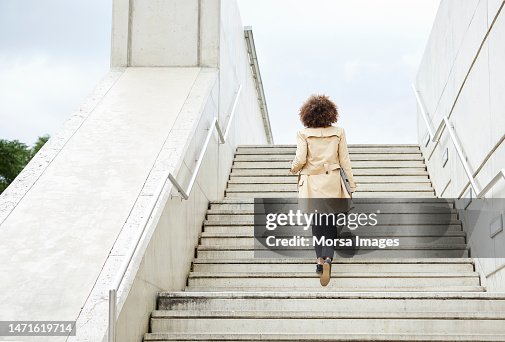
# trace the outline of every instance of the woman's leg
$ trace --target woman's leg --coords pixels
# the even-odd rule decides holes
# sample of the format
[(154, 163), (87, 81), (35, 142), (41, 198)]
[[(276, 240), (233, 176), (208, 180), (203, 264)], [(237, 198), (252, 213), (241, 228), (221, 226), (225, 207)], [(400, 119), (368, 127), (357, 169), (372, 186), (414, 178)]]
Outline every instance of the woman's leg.
[[(318, 241), (324, 234), (324, 228), (325, 227), (313, 224), (312, 225), (312, 234)], [(319, 244), (314, 244), (315, 254), (316, 252), (316, 257), (318, 260), (322, 258), (323, 254), (323, 246), (322, 246)]]
[(327, 259), (328, 257), (331, 261), (332, 260), (334, 255), (334, 250), (335, 248), (333, 243), (334, 241), (337, 237), (337, 227), (336, 227), (332, 225), (324, 225), (323, 227), (322, 225), (323, 234), (327, 240), (330, 239), (332, 243), (331, 244), (327, 244), (323, 246), (322, 247), (321, 255), (323, 259)]
[[(314, 248), (316, 253), (316, 273), (321, 275), (323, 271), (323, 268), (324, 260), (322, 257), (322, 246), (320, 245), (314, 244)], [(312, 224), (312, 235), (317, 238), (319, 238), (323, 235), (321, 227), (314, 224)]]
[(322, 286), (327, 286), (330, 280), (331, 276), (331, 265), (334, 253), (334, 241), (337, 237), (337, 231), (335, 226), (331, 225), (326, 225), (321, 228), (325, 231), (324, 232), (325, 239), (332, 242), (326, 244), (322, 248), (322, 256), (325, 260), (323, 267), (323, 271), (320, 278), (320, 282)]

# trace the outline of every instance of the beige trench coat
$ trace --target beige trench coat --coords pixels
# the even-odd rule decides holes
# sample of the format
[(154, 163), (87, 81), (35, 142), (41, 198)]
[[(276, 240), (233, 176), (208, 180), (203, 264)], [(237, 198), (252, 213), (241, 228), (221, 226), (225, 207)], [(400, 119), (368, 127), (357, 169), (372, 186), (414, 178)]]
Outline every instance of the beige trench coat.
[(344, 129), (340, 127), (331, 126), (323, 128), (307, 128), (297, 132), (297, 144), (296, 155), (292, 163), (291, 173), (299, 173), (298, 188), (300, 198), (351, 198), (345, 187), (344, 182), (341, 178), (339, 169), (342, 167), (350, 183), (351, 193), (355, 191), (356, 187), (353, 177)]

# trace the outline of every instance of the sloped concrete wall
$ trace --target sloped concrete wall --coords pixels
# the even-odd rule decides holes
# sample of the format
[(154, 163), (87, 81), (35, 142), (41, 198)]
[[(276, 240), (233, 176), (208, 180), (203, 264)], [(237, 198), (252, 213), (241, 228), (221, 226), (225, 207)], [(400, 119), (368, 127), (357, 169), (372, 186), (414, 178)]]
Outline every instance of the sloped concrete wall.
[[(40, 155), (51, 155), (43, 170), (36, 172), (41, 159), (37, 156), (1, 197), (1, 203), (15, 202), (15, 206), (3, 211), (4, 220), (0, 227), (0, 240), (2, 244), (0, 255), (0, 273), (2, 278), (0, 293), (2, 304), (0, 314), (3, 320), (75, 320), (101, 276), (112, 249), (128, 222), (133, 207), (143, 193), (145, 184), (163, 145), (171, 133), (188, 96), (196, 83), (203, 83), (200, 68), (145, 68), (139, 69), (129, 68), (115, 73), (106, 79), (106, 90), (94, 95), (100, 96), (86, 112), (80, 111), (70, 121), (77, 124), (67, 124), (65, 130), (51, 139)], [(114, 268), (110, 268), (108, 275), (112, 276)], [(66, 139), (63, 144), (57, 144), (61, 139)]]
[[(244, 40), (243, 29), (235, 0), (201, 2), (199, 37), (200, 45), (199, 62), (190, 61), (187, 66), (173, 66), (170, 58), (154, 60), (138, 55), (132, 60), (130, 28), (124, 31), (124, 0), (115, 3), (112, 65), (117, 67), (98, 85), (97, 90), (68, 121), (62, 131), (54, 136), (8, 189), (0, 196), (0, 277), (0, 320), (77, 320), (77, 337), (48, 339), (52, 341), (96, 341), (105, 339), (108, 309), (108, 293), (134, 239), (143, 229), (141, 223), (149, 209), (154, 208), (137, 251), (124, 278), (118, 294), (117, 341), (138, 341), (147, 330), (149, 315), (155, 307), (156, 293), (162, 290), (181, 290), (184, 286), (209, 200), (222, 199), (236, 146), (240, 144), (266, 144), (270, 133), (265, 130)], [(165, 182), (166, 173), (172, 172), (183, 187), (187, 186), (213, 117), (218, 117), (221, 127), (227, 127), (232, 105), (240, 84), (242, 88), (227, 143), (220, 145), (217, 133), (213, 134), (189, 200), (182, 200), (169, 181)], [(155, 189), (165, 181), (161, 197), (155, 202)]]
[[(418, 72), (416, 84), (435, 129), (443, 116), (448, 115), (465, 153), (469, 165), (481, 190), (505, 164), (505, 98), (503, 94), (505, 83), (505, 14), (503, 0), (442, 0), (433, 27), (423, 59)], [(440, 142), (425, 145), (426, 127), (419, 110), (418, 119), (418, 139), (427, 162), (428, 170), (438, 196), (452, 198), (469, 197), (469, 182), (446, 129), (442, 134)], [(505, 266), (505, 260), (495, 259), (481, 259), (482, 272), (488, 277), (488, 285), (490, 289), (505, 289), (505, 282), (500, 275)], [(496, 256), (504, 256), (505, 233), (501, 232), (493, 238), (489, 236), (485, 237), (485, 244), (496, 249)], [(502, 179), (485, 197), (501, 198), (505, 197), (505, 183)], [(444, 167), (443, 163), (446, 151), (448, 158)]]

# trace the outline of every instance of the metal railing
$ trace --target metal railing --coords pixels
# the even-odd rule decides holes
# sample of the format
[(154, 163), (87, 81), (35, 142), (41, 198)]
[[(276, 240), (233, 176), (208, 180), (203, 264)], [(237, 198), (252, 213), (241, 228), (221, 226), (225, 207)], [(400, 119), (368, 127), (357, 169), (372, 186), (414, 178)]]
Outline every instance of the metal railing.
[(460, 161), (462, 163), (465, 173), (474, 192), (477, 198), (483, 197), (501, 178), (505, 178), (505, 169), (501, 169), (485, 187), (481, 191), (477, 184), (469, 165), (461, 145), (457, 137), (452, 124), (449, 120), (449, 116), (444, 116), (441, 120), (435, 132), (434, 133), (430, 118), (421, 98), (419, 92), (413, 83), (412, 88), (425, 123), (432, 142), (439, 143), (444, 128), (447, 128), (449, 135), (454, 146)]
[[(188, 199), (193, 186), (196, 180), (196, 178), (208, 146), (214, 130), (214, 127), (219, 132), (221, 132), (217, 118), (214, 118), (208, 130), (208, 132), (202, 148), (198, 157), (196, 160), (195, 168), (192, 175), (188, 185), (186, 189), (183, 189), (179, 182), (176, 180), (175, 176), (171, 173), (168, 174), (168, 178), (178, 191), (181, 197), (186, 200)], [(224, 143), (224, 141), (221, 133), (218, 133), (220, 139), (220, 143)]]
[(429, 117), (426, 109), (424, 106), (423, 101), (422, 101), (419, 93), (416, 88), (414, 84), (412, 84), (412, 89), (414, 93), (418, 104), (421, 110), (421, 112), (422, 116), (427, 128), (430, 139), (433, 138), (434, 134), (433, 130), (432, 123)]
[(433, 137), (432, 142), (439, 142), (443, 129), (447, 128), (449, 134), (458, 156), (462, 164), (471, 186), (476, 194), (480, 193), (479, 187), (476, 183), (469, 165), (467, 161), (460, 143), (455, 133), (453, 126), (450, 122), (448, 117), (444, 116), (441, 121)]
[(244, 35), (249, 61), (250, 66), (253, 76), (258, 98), (258, 102), (262, 115), (263, 122), (265, 131), (267, 136), (267, 141), (270, 145), (274, 143), (273, 137), (271, 129), (268, 111), (267, 104), (262, 81), (254, 40), (252, 28), (251, 26), (244, 26)]
[(196, 161), (195, 167), (189, 183), (186, 189), (183, 188), (170, 171), (168, 172), (156, 189), (152, 200), (148, 206), (149, 210), (140, 224), (142, 228), (135, 239), (135, 243), (131, 245), (128, 251), (126, 260), (122, 264), (118, 274), (113, 283), (112, 287), (109, 291), (109, 304), (108, 327), (108, 342), (116, 342), (116, 336), (117, 302), (117, 293), (142, 238), (150, 218), (162, 193), (168, 179), (176, 188), (184, 200), (188, 199), (194, 184), (214, 130), (217, 130), (221, 144), (225, 143), (227, 139), (233, 118), (234, 118), (239, 97), (242, 89), (242, 85), (240, 85), (236, 93), (225, 131), (223, 132), (219, 124), (217, 116), (213, 118), (203, 145), (199, 155)]
[(196, 180), (197, 175), (204, 157), (211, 138), (213, 133), (214, 128), (217, 130), (221, 145), (225, 143), (227, 139), (231, 125), (233, 119), (236, 111), (236, 108), (240, 94), (242, 89), (242, 85), (240, 85), (236, 93), (232, 108), (230, 113), (227, 125), (226, 130), (223, 132), (219, 124), (217, 117), (213, 119), (204, 143), (200, 153), (196, 161), (195, 168), (189, 182), (188, 186), (184, 189), (172, 173), (169, 173), (168, 178), (171, 182), (176, 188), (181, 197), (186, 200), (188, 199), (191, 191)]
[(479, 198), (483, 197), (500, 179), (504, 179), (505, 181), (505, 169), (501, 169), (482, 190), (477, 196)]

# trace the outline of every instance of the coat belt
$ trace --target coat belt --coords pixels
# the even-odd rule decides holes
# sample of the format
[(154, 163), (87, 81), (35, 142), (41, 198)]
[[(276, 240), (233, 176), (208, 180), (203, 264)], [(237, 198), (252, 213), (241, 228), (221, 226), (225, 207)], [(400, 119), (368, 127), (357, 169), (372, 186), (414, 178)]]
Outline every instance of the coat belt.
[(335, 170), (340, 168), (340, 164), (336, 163), (324, 163), (323, 165), (317, 168), (313, 169), (301, 169), (300, 174), (310, 175), (327, 174), (331, 171)]

